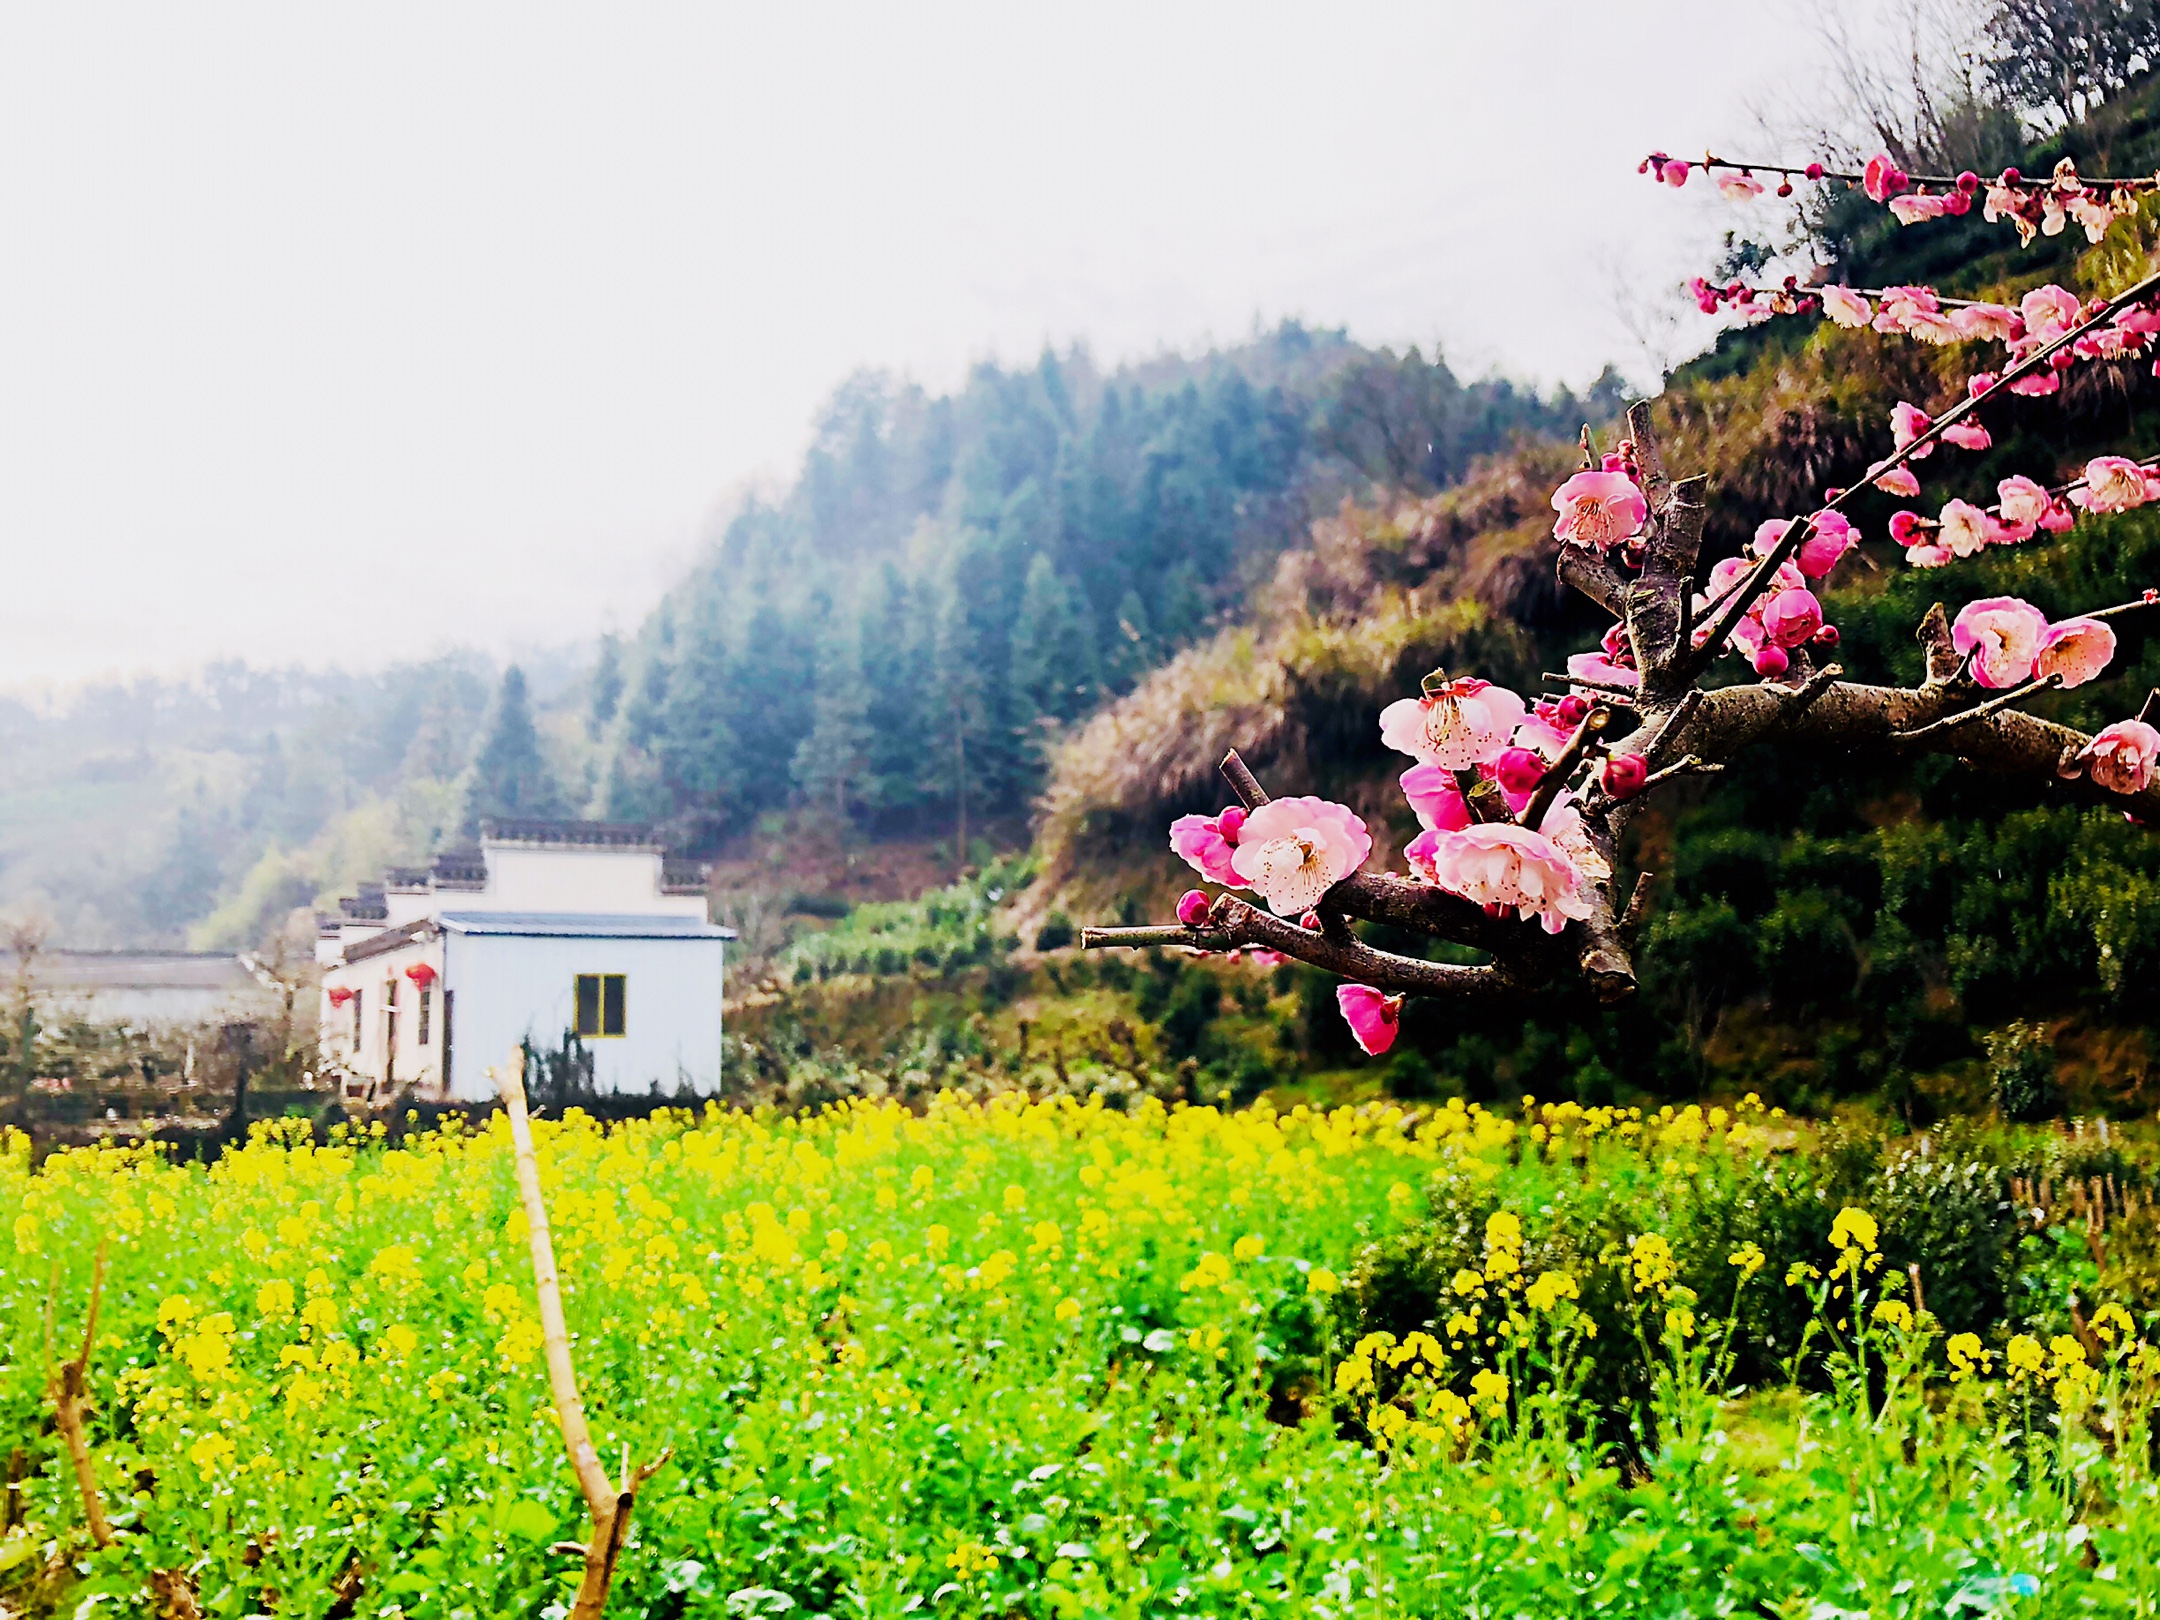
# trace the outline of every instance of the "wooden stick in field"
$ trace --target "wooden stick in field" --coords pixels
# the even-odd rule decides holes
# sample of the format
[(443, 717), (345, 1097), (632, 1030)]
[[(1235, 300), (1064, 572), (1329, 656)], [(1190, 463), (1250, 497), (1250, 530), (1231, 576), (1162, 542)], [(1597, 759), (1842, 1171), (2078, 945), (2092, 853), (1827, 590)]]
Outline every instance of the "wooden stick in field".
[(599, 1620), (629, 1525), (637, 1491), (668, 1460), (669, 1450), (632, 1472), (626, 1448), (621, 1480), (612, 1483), (593, 1443), (577, 1381), (561, 1299), (549, 1225), (526, 1106), (522, 1047), (503, 1069), (490, 1069), (509, 1122), (515, 1154), (516, 1175), (525, 1219), (551, 1390), (569, 1461), (588, 1507), (592, 1530), (581, 1550), (585, 1569), (570, 1620)]
[[(106, 1243), (101, 1242), (96, 1259), (81, 1349), (75, 1357), (53, 1369), (50, 1393), (57, 1426), (68, 1451), (83, 1501), (88, 1529), (95, 1544), (101, 1548), (111, 1546), (115, 1538), (97, 1483), (84, 1421), (88, 1409), (87, 1372), (93, 1346), (108, 1256)], [(54, 1309), (60, 1278), (56, 1261), (47, 1306), (47, 1354), (50, 1361)]]

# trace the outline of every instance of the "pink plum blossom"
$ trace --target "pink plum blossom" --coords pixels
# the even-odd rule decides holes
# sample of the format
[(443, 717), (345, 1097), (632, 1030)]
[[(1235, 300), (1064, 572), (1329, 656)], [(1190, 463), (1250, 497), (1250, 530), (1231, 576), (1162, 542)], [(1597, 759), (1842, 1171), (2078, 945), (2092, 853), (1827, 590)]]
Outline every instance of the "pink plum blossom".
[(2049, 629), (2036, 662), (2035, 673), (2039, 677), (2058, 676), (2064, 688), (2080, 686), (2100, 675), (2110, 662), (2116, 649), (2116, 634), (2105, 621), (2081, 616), (2054, 623)]
[(1721, 194), (1727, 201), (1747, 201), (1760, 196), (1765, 188), (1762, 182), (1745, 172), (1725, 172), (1718, 177), (1717, 184)]
[(2075, 515), (2063, 501), (2052, 502), (2037, 524), (2040, 529), (2053, 533), (2065, 532), (2074, 526)]
[(1829, 574), (1857, 540), (1856, 529), (1842, 514), (1834, 511), (1824, 511), (1815, 515), (1813, 532), (1801, 543), (1794, 555), (1794, 561), (1803, 576), (1810, 580), (1820, 580)]
[(1639, 684), (1640, 676), (1637, 670), (1618, 664), (1602, 652), (1571, 655), (1567, 660), (1567, 674), (1573, 679), (1607, 685), (1634, 686)]
[(1938, 543), (1956, 557), (1970, 557), (1999, 539), (1999, 526), (1986, 511), (1961, 499), (1953, 499), (1944, 506), (1940, 515)]
[(1876, 487), (1887, 493), (1903, 498), (1916, 498), (1920, 493), (1920, 484), (1916, 476), (1908, 467), (1898, 466), (1876, 474), (1871, 478)]
[(1768, 556), (1782, 541), (1793, 523), (1792, 519), (1769, 519), (1759, 524), (1754, 534), (1751, 549), (1758, 558)]
[(1880, 311), (1874, 323), (1875, 328), (1888, 334), (1907, 329), (1917, 317), (1940, 314), (1939, 301), (1932, 288), (1919, 285), (1904, 285), (1884, 288), (1880, 296)]
[(1909, 510), (1900, 510), (1892, 515), (1889, 525), (1889, 536), (1895, 544), (1908, 547), (1925, 541), (1915, 538), (1931, 531), (1927, 520), (1917, 513)]
[(1774, 645), (1789, 649), (1805, 644), (1821, 627), (1824, 621), (1821, 604), (1811, 591), (1804, 589), (1788, 589), (1774, 595), (1763, 610), (1762, 620), (1767, 639)]
[(1676, 188), (1684, 186), (1689, 176), (1690, 165), (1682, 160), (1669, 160), (1661, 165), (1660, 176), (1665, 183)]
[(1516, 747), (1532, 750), (1545, 759), (1555, 758), (1564, 749), (1572, 734), (1572, 727), (1563, 722), (1556, 704), (1539, 702), (1518, 728), (1513, 740)]
[(1437, 886), (1480, 904), (1515, 910), (1523, 920), (1536, 919), (1548, 933), (1559, 933), (1570, 920), (1589, 916), (1592, 900), (1579, 868), (1561, 848), (1542, 833), (1511, 823), (1477, 823), (1459, 831), (1433, 834), (1425, 868)]
[(2014, 475), (1998, 483), (1999, 510), (2003, 524), (2030, 532), (2045, 518), (2051, 504), (2051, 499), (2046, 489), (2025, 475)]
[(1948, 199), (1940, 195), (1921, 193), (1898, 196), (1890, 199), (1888, 206), (1901, 225), (1908, 225), (1930, 219), (1941, 217), (1949, 211)]
[(2061, 384), (2059, 375), (2051, 370), (2044, 369), (2021, 376), (2008, 384), (2008, 392), (2023, 397), (2043, 397), (2052, 395), (2059, 391)]
[(1981, 451), (1990, 448), (1992, 443), (1991, 435), (1983, 424), (1968, 418), (1947, 425), (1941, 431), (1940, 437), (1947, 442), (1968, 450)]
[(1174, 852), (1209, 881), (1230, 886), (1240, 886), (1232, 861), (1234, 838), (1226, 837), (1218, 819), (1197, 815), (1185, 815), (1176, 819), (1170, 827), (1170, 843)]
[(1774, 645), (1764, 645), (1756, 650), (1752, 659), (1752, 666), (1756, 674), (1766, 680), (1774, 680), (1784, 675), (1790, 667), (1790, 659), (1786, 650)]
[(1560, 515), (1554, 526), (1555, 537), (1602, 551), (1638, 532), (1647, 516), (1647, 505), (1641, 490), (1625, 473), (1600, 470), (1577, 472), (1553, 493), (1551, 504)]
[[(1891, 412), (1894, 448), (1903, 451), (1920, 439), (1932, 426), (1932, 420), (1911, 403), (1900, 401)], [(1910, 460), (1922, 459), (1933, 452), (1934, 444), (1928, 443), (1913, 451)]]
[(1310, 795), (1276, 799), (1249, 812), (1232, 859), (1236, 874), (1282, 916), (1298, 914), (1313, 906), (1327, 891), (1362, 865), (1371, 850), (1371, 835), (1362, 820), (1346, 806)]
[(1904, 558), (1910, 567), (1931, 568), (1944, 566), (1955, 560), (1955, 554), (1945, 546), (1925, 543), (1907, 548)]
[(2007, 341), (2023, 335), (2023, 320), (2019, 311), (2006, 306), (1989, 303), (1976, 303), (1951, 311), (1949, 318), (1963, 336), (1975, 340)]
[(2140, 719), (2119, 721), (2102, 729), (2075, 758), (2085, 766), (2092, 781), (2108, 791), (2126, 795), (2142, 793), (2151, 785), (2160, 759), (2160, 730)]
[(1474, 819), (1453, 774), (1432, 765), (1418, 764), (1405, 771), (1400, 780), (1406, 798), (1422, 826), (1429, 830), (1455, 830), (1471, 824)]
[(1902, 190), (1906, 177), (1887, 153), (1879, 153), (1867, 161), (1863, 173), (1863, 186), (1869, 198), (1878, 203), (1886, 203), (1895, 192)]
[(1366, 985), (1346, 983), (1337, 987), (1338, 1006), (1360, 1048), (1368, 1055), (1379, 1056), (1391, 1047), (1397, 1037), (1402, 997), (1389, 997)]
[(1960, 610), (1952, 625), (1952, 644), (1957, 652), (1971, 659), (1975, 681), (1983, 686), (1999, 690), (2029, 680), (2050, 628), (2046, 616), (2028, 602), (2010, 596), (1979, 599)]
[(1864, 327), (1872, 320), (1874, 312), (1866, 298), (1848, 288), (1840, 286), (1827, 286), (1822, 289), (1823, 310), (1837, 324), (1850, 328)]
[(2132, 509), (2152, 498), (2148, 472), (2135, 461), (2119, 456), (2102, 456), (2089, 461), (2084, 470), (2085, 488), (2071, 492), (2069, 500), (2094, 513), (2111, 513)]
[(1563, 789), (1554, 799), (1537, 830), (1559, 849), (1573, 864), (1582, 880), (1592, 884), (1603, 882), (1612, 876), (1612, 866), (1597, 849), (1572, 794)]
[(2026, 338), (2044, 344), (2062, 335), (2078, 322), (2083, 312), (2082, 303), (2075, 294), (2054, 283), (2026, 292), (2020, 302), (2020, 312), (2023, 318)]
[(1510, 741), (1527, 708), (1518, 694), (1477, 679), (1467, 677), (1434, 683), (1424, 696), (1392, 702), (1380, 715), (1382, 741), (1389, 747), (1446, 770), (1467, 768), (1497, 755)]

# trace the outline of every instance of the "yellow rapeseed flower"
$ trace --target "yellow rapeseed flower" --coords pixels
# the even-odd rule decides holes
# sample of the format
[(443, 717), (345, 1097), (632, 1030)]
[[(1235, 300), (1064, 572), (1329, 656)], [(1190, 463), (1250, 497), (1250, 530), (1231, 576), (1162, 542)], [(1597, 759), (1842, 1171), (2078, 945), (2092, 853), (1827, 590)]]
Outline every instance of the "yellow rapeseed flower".
[(1857, 1207), (1847, 1207), (1835, 1218), (1830, 1234), (1830, 1243), (1840, 1251), (1853, 1250), (1870, 1253), (1877, 1249), (1879, 1234), (1878, 1224), (1872, 1215)]

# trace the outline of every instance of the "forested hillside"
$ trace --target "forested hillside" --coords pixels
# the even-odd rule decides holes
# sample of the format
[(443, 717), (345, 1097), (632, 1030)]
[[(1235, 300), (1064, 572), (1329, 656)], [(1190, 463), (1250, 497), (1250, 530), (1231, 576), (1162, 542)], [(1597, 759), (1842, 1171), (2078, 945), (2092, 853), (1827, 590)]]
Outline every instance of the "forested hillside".
[(1455, 482), (1475, 457), (1614, 409), (1619, 384), (1609, 375), (1586, 400), (1541, 397), (1500, 382), (1461, 383), (1440, 359), (1363, 349), (1338, 334), (1288, 324), (1237, 349), (1102, 372), (1082, 353), (1046, 354), (1030, 369), (981, 365), (951, 397), (869, 374), (844, 385), (825, 412), (800, 477), (784, 495), (744, 506), (705, 563), (665, 601), (623, 656), (620, 713), (612, 710), (602, 804), (610, 816), (667, 822), (683, 844), (709, 850), (774, 811), (807, 808), (869, 835), (955, 833), (991, 821), (1017, 836), (1055, 736), (1231, 615), (1318, 513), (1376, 483), (1426, 492)]

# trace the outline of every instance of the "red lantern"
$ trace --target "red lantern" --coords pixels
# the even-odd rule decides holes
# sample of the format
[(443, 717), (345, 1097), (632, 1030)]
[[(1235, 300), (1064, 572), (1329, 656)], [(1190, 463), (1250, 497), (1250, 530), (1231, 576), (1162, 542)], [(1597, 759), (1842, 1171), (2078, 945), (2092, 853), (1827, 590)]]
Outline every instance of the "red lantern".
[(341, 1007), (351, 1000), (355, 993), (352, 989), (341, 986), (331, 988), (328, 992), (328, 998), (333, 1007)]
[(437, 970), (425, 961), (414, 965), (405, 970), (405, 975), (420, 988), (425, 989), (438, 977)]

